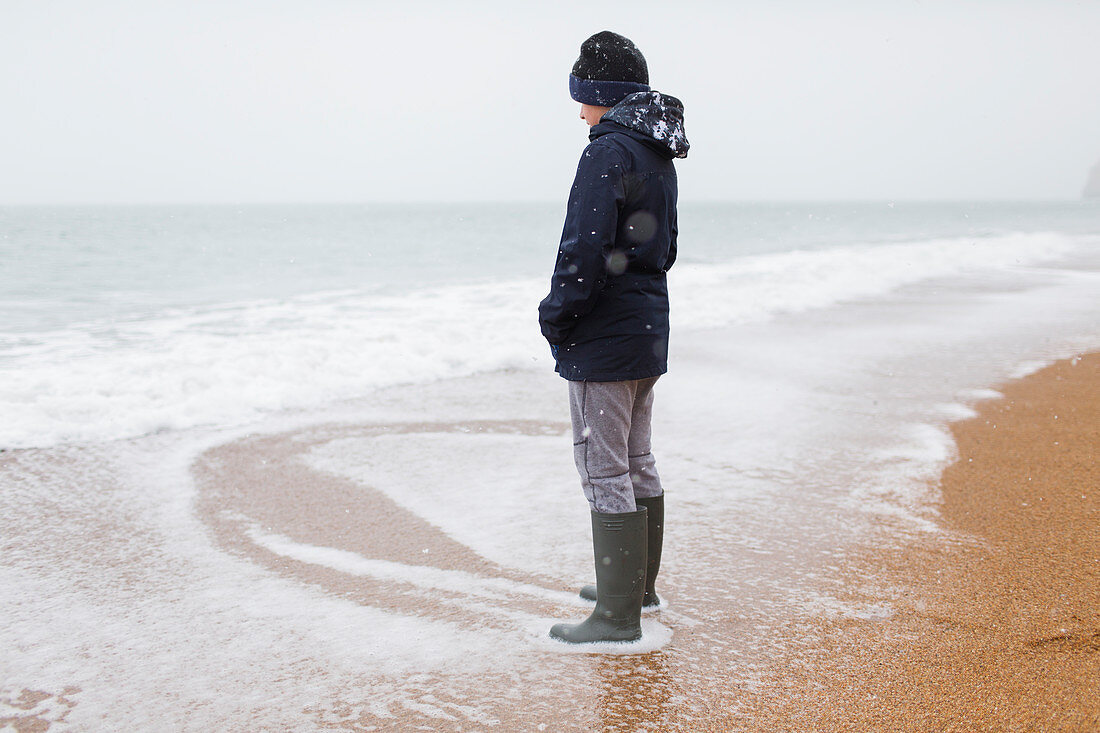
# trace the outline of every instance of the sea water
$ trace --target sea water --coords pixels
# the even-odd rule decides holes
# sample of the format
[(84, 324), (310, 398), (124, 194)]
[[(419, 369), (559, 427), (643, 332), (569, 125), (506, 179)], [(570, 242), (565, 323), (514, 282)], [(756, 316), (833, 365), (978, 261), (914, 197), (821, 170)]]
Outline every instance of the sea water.
[[(641, 719), (690, 725), (719, 695), (760, 684), (758, 665), (789, 651), (798, 620), (811, 613), (875, 619), (892, 613), (889, 595), (854, 606), (837, 585), (854, 546), (939, 535), (934, 478), (955, 455), (948, 424), (968, 415), (999, 383), (1100, 343), (1100, 209), (1089, 203), (683, 204), (679, 259), (670, 274), (673, 331), (669, 374), (658, 384), (654, 448), (667, 489), (668, 535), (660, 584), (668, 607), (643, 621), (643, 644), (591, 655), (553, 645), (544, 634), (552, 622), (586, 614), (571, 590), (592, 578), (586, 509), (573, 471), (564, 394), (538, 330), (535, 307), (548, 288), (563, 214), (561, 204), (247, 207), (25, 208), (0, 210), (0, 533), (0, 617), (0, 716), (85, 729), (389, 729), (413, 726), (568, 730), (621, 725), (614, 703), (644, 690)], [(277, 458), (288, 451), (304, 482), (345, 481), (340, 506), (358, 506), (357, 487), (369, 487), (478, 556), (542, 582), (438, 566), (430, 553), (396, 559), (341, 540), (339, 525), (312, 539), (317, 511), (306, 484), (300, 506), (289, 495), (264, 497), (293, 511), (283, 525), (230, 498), (244, 466)], [(219, 446), (256, 435), (282, 440), (272, 455), (240, 447), (213, 487), (227, 492), (215, 521), (200, 512), (206, 490), (195, 464)], [(406, 614), (346, 598), (323, 579), (349, 584), (378, 582), (423, 610)], [(649, 655), (635, 666), (608, 661), (611, 652)], [(518, 420), (541, 427), (529, 433), (508, 428)]]
[[(535, 307), (546, 289), (560, 230), (560, 205), (409, 205), (400, 206), (42, 207), (0, 208), (0, 447), (26, 447), (125, 437), (199, 425), (236, 424), (268, 411), (304, 407), (362, 396), (379, 387), (509, 368), (546, 368), (546, 351), (538, 332)], [(778, 314), (803, 312), (891, 292), (903, 286), (957, 273), (994, 273), (1069, 256), (1085, 247), (1100, 229), (1100, 211), (1090, 203), (883, 203), (835, 204), (699, 204), (682, 208), (679, 262), (671, 273), (673, 320), (677, 332), (732, 323), (764, 322)]]

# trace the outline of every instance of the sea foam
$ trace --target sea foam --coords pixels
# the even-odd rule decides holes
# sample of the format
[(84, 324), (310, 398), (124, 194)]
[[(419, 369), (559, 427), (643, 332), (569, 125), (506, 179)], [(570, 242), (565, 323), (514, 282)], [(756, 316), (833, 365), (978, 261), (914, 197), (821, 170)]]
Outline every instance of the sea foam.
[[(379, 387), (402, 383), (416, 383), (498, 369), (550, 367), (549, 353), (539, 334), (535, 310), (548, 285), (542, 278), (414, 289), (402, 296), (346, 291), (313, 294), (284, 300), (264, 300), (170, 309), (123, 321), (95, 321), (56, 331), (0, 334), (0, 447), (14, 448), (124, 438), (165, 430), (207, 425), (243, 424), (268, 411), (309, 407), (366, 396)], [(760, 321), (887, 293), (932, 278), (987, 273), (1057, 259), (1075, 248), (1075, 239), (1057, 234), (1015, 234), (990, 237), (844, 246), (737, 258), (723, 264), (682, 263), (669, 273), (674, 329), (707, 328)]]

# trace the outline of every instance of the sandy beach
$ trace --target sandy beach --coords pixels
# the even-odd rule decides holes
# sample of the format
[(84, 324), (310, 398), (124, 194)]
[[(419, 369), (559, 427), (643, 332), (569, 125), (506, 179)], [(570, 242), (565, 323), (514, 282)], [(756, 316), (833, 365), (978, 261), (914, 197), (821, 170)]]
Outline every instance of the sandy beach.
[[(191, 716), (323, 730), (605, 730), (609, 731), (1096, 730), (1100, 719), (1100, 557), (1095, 539), (1100, 513), (1095, 455), (1100, 442), (1100, 353), (1054, 363), (977, 401), (977, 416), (951, 424), (959, 456), (927, 484), (917, 516), (886, 513), (841, 543), (822, 512), (851, 523), (852, 515), (806, 493), (799, 504), (748, 495), (722, 513), (700, 508), (699, 495), (669, 494), (675, 524), (659, 586), (668, 606), (643, 618), (644, 642), (632, 647), (578, 653), (545, 638), (550, 622), (587, 614), (574, 589), (590, 575), (584, 503), (575, 500), (571, 466), (559, 459), (567, 430), (561, 420), (556, 377), (523, 372), (497, 375), (498, 399), (470, 421), (469, 386), (454, 382), (416, 388), (419, 410), (400, 389), (378, 404), (370, 422), (325, 423), (217, 441), (185, 463), (196, 492), (177, 506), (156, 508), (171, 526), (192, 520), (211, 545), (184, 565), (135, 530), (141, 505), (109, 520), (96, 502), (110, 502), (119, 471), (95, 448), (57, 450), (55, 458), (96, 479), (95, 490), (66, 514), (85, 528), (68, 548), (63, 525), (27, 559), (81, 579), (97, 615), (73, 617), (63, 606), (50, 606), (25, 654), (64, 640), (62, 617), (83, 631), (82, 652), (104, 661), (106, 668), (70, 666), (64, 686), (25, 684), (5, 687), (2, 724), (15, 731), (63, 730), (73, 710), (104, 686), (173, 711), (179, 729), (197, 729)], [(39, 455), (17, 450), (0, 459), (6, 480), (29, 490)], [(515, 485), (516, 496), (486, 499), (474, 493), (488, 464), (498, 467), (491, 486)], [(157, 635), (195, 650), (191, 668), (178, 671)], [(561, 488), (538, 513), (520, 510), (542, 483)], [(771, 473), (762, 480), (812, 486), (812, 475)], [(4, 530), (17, 561), (24, 526), (7, 522)], [(730, 531), (756, 510), (771, 524)], [(203, 704), (181, 707), (174, 700), (173, 685)], [(164, 464), (166, 452), (154, 442), (143, 461)], [(106, 707), (102, 721), (145, 718)], [(720, 471), (745, 483), (751, 472), (729, 465)], [(223, 697), (225, 685), (244, 685), (252, 693)], [(529, 477), (530, 462), (550, 467), (547, 476)], [(242, 580), (239, 593), (219, 580), (229, 574)], [(140, 636), (115, 639), (133, 623)], [(130, 676), (150, 669), (147, 683)]]
[[(1091, 731), (1100, 726), (1100, 500), (1095, 456), (1100, 446), (1100, 353), (1058, 363), (1002, 388), (1003, 398), (980, 403), (978, 416), (951, 426), (960, 454), (937, 481), (941, 531), (900, 542), (878, 538), (846, 558), (840, 597), (854, 607), (876, 609), (864, 615), (793, 617), (780, 635), (765, 642), (751, 639), (751, 625), (732, 621), (737, 609), (714, 598), (697, 601), (704, 624), (673, 615), (662, 620), (675, 630), (673, 641), (662, 649), (626, 656), (558, 656), (544, 662), (555, 671), (552, 695), (570, 703), (515, 707), (515, 695), (535, 694), (516, 681), (487, 675), (467, 686), (444, 676), (422, 682), (453, 694), (450, 705), (474, 705), (503, 729), (704, 730), (1036, 730)], [(401, 563), (415, 556), (424, 566), (563, 592), (510, 600), (507, 607), (539, 617), (560, 613), (567, 588), (551, 578), (490, 563), (382, 495), (304, 471), (299, 456), (335, 437), (467, 432), (478, 434), (553, 435), (562, 425), (488, 421), (478, 424), (417, 423), (355, 428), (335, 427), (235, 443), (207, 452), (196, 466), (203, 492), (199, 510), (224, 546), (288, 576), (360, 603), (392, 611), (508, 632), (512, 619), (486, 617), (485, 608), (464, 602), (462, 589), (443, 590), (395, 576), (363, 578), (286, 555), (248, 531), (249, 526), (311, 546), (342, 547), (370, 559)], [(398, 730), (443, 724), (409, 712), (380, 720), (361, 713), (328, 723), (330, 727)], [(673, 578), (674, 590), (691, 597), (691, 578)], [(750, 634), (740, 645), (712, 637)], [(341, 498), (350, 492), (361, 498), (353, 507)], [(888, 536), (899, 529), (889, 521), (880, 528)], [(745, 655), (756, 660), (748, 676)]]
[(885, 619), (821, 623), (794, 667), (781, 664), (748, 715), (731, 718), (737, 728), (747, 730), (1100, 731), (1100, 413), (1100, 353), (1060, 362), (1002, 388), (1003, 398), (982, 404), (977, 417), (952, 425), (960, 456), (940, 478), (943, 541), (910, 543), (893, 551), (870, 550), (856, 558), (849, 575), (849, 588), (871, 600), (886, 598), (892, 611)]

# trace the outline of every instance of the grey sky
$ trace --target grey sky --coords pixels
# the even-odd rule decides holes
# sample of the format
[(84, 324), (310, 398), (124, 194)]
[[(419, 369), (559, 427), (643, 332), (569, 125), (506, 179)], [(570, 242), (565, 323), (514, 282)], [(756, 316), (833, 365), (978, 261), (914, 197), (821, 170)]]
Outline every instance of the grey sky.
[(825, 199), (1076, 198), (1100, 149), (1100, 2), (908, 2), (602, 3), (266, 1), (164, 2), (1, 0), (0, 10), (0, 203), (97, 202), (250, 202), (408, 200), (555, 200), (563, 198), (587, 135), (567, 92), (567, 75), (583, 38), (605, 27), (632, 37), (648, 58), (653, 86), (683, 99), (692, 154), (679, 164), (684, 199)]

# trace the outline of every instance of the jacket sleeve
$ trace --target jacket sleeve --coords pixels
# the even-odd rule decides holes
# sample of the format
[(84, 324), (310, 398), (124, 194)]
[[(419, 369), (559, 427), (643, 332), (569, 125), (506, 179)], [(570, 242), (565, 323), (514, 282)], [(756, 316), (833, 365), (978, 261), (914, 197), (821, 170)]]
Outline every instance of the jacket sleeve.
[(563, 343), (579, 318), (591, 311), (606, 282), (606, 259), (615, 242), (620, 212), (625, 200), (622, 159), (615, 150), (597, 142), (589, 145), (582, 155), (569, 199), (565, 223), (549, 293), (540, 303), (539, 316), (542, 333), (551, 345)]

